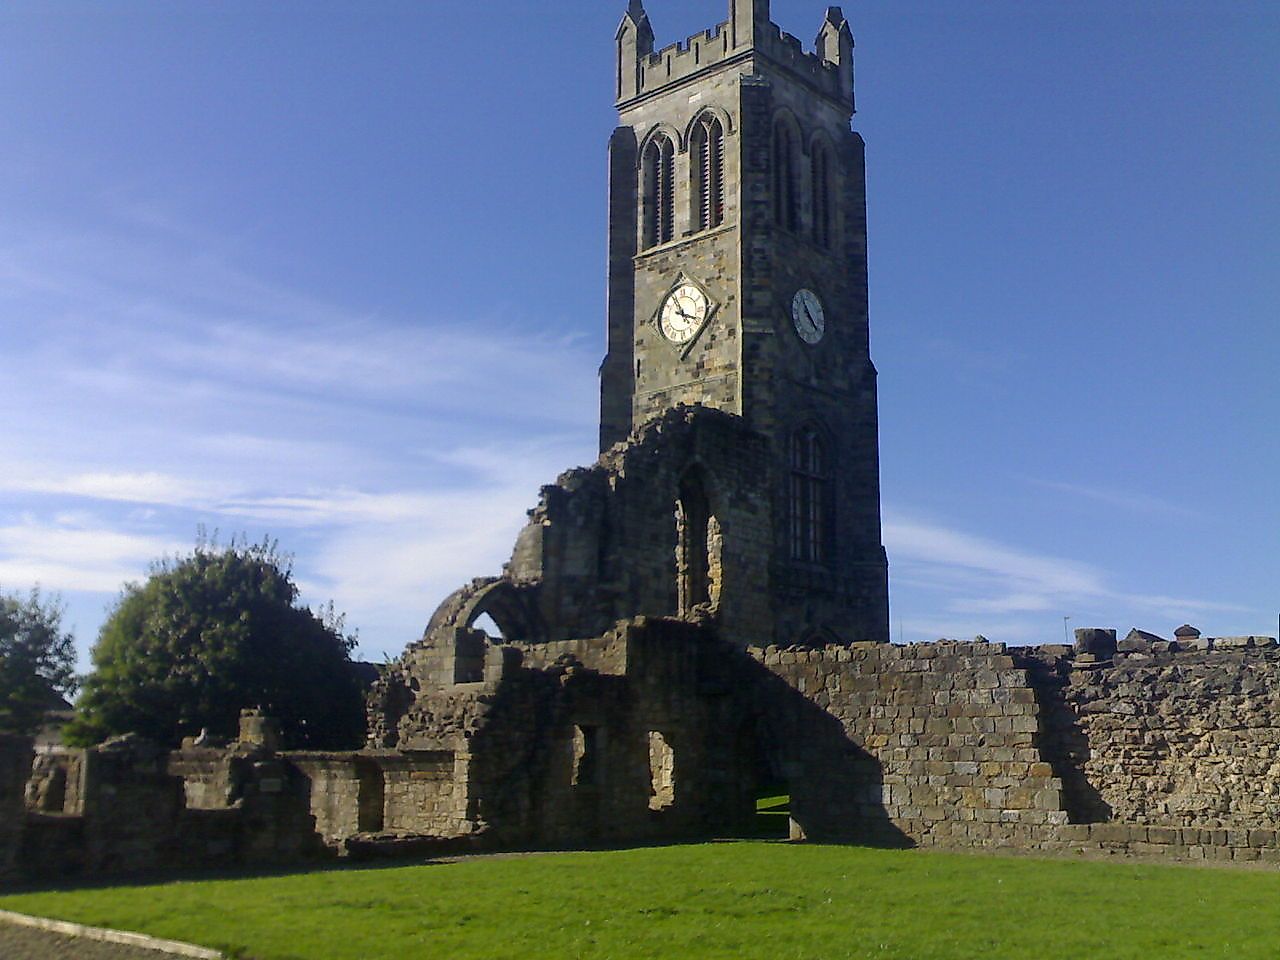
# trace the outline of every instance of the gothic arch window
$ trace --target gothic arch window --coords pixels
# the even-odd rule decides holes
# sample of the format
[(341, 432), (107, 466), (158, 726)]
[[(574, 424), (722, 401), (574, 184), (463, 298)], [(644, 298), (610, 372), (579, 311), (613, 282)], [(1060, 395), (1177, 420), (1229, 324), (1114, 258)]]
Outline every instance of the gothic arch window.
[(782, 118), (775, 120), (773, 131), (773, 203), (774, 223), (788, 230), (795, 232), (799, 225), (799, 139), (792, 125)]
[(720, 119), (713, 114), (708, 113), (701, 116), (695, 124), (691, 141), (694, 209), (693, 220), (701, 230), (711, 229), (723, 224), (725, 205), (724, 176), (724, 129)]
[(675, 144), (667, 134), (659, 133), (651, 139), (645, 148), (642, 158), (643, 221), (643, 241), (646, 248), (670, 241), (675, 235), (674, 215), (675, 159)]
[(791, 555), (794, 560), (811, 563), (826, 563), (830, 549), (829, 538), (830, 467), (829, 456), (823, 438), (815, 426), (806, 426), (794, 432), (791, 443), (790, 491), (789, 489)]
[(835, 223), (835, 188), (834, 167), (831, 150), (825, 142), (819, 140), (814, 142), (811, 153), (811, 176), (813, 231), (815, 244), (824, 249), (830, 249), (833, 242)]
[(676, 505), (678, 596), (679, 611), (685, 615), (698, 605), (718, 603), (720, 592), (721, 528), (712, 510), (705, 473), (696, 465), (681, 478)]

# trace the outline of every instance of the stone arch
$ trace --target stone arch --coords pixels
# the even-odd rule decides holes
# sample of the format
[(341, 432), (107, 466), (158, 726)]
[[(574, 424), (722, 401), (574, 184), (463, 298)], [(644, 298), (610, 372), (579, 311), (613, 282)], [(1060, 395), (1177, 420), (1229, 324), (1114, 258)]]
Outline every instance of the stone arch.
[(819, 648), (834, 645), (841, 646), (846, 645), (836, 631), (824, 625), (810, 626), (801, 632), (797, 641), (797, 645), (813, 648)]
[(695, 112), (687, 124), (683, 133), (683, 141), (686, 145), (691, 142), (693, 134), (697, 128), (698, 124), (707, 116), (711, 116), (719, 120), (726, 136), (736, 133), (736, 129), (732, 116), (727, 110), (715, 105), (706, 105)]
[(475, 582), (455, 592), (441, 604), (431, 619), (426, 632), (428, 637), (437, 636), (446, 630), (471, 629), (477, 619), (486, 614), (498, 628), (506, 642), (529, 643), (545, 640), (546, 632), (532, 595), (532, 588), (519, 586), (506, 579), (494, 578)]
[(640, 247), (645, 249), (674, 240), (677, 234), (675, 201), (677, 156), (684, 150), (679, 132), (669, 125), (662, 123), (649, 132), (639, 151)]
[(801, 227), (802, 166), (805, 147), (802, 130), (794, 114), (784, 107), (775, 112), (772, 123), (771, 145), (773, 214), (774, 223), (792, 232), (798, 232)]
[(816, 244), (823, 249), (831, 249), (838, 232), (839, 208), (839, 170), (835, 146), (825, 131), (817, 130), (809, 141), (809, 204), (813, 238)]
[[(683, 153), (687, 151), (687, 138), (682, 132), (669, 122), (663, 121), (652, 126), (639, 141), (637, 157), (642, 158), (647, 147), (659, 136), (665, 135), (673, 144), (677, 153)], [(638, 163), (643, 161), (638, 159)]]
[(687, 131), (690, 158), (688, 166), (690, 211), (690, 223), (694, 230), (707, 230), (721, 226), (725, 219), (727, 205), (725, 168), (727, 127), (721, 111), (708, 108), (697, 113)]

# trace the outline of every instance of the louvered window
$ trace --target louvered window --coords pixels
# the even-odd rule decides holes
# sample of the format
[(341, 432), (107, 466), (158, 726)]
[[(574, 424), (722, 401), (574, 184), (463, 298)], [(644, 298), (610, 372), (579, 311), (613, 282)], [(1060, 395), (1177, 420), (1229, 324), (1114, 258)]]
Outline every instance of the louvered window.
[(797, 176), (799, 168), (797, 155), (798, 143), (790, 127), (781, 120), (774, 125), (773, 138), (773, 206), (775, 223), (791, 231), (796, 231), (799, 224)]
[(795, 560), (811, 563), (825, 563), (829, 552), (828, 535), (829, 466), (822, 439), (813, 427), (805, 427), (793, 435), (791, 455), (790, 495), (791, 556)]
[(703, 231), (723, 224), (725, 207), (724, 168), (724, 132), (720, 120), (713, 116), (708, 115), (701, 118), (695, 128), (693, 138), (695, 185), (694, 195), (695, 201), (694, 220)]
[(657, 135), (646, 147), (642, 165), (644, 200), (643, 222), (644, 226), (644, 245), (648, 247), (667, 242), (674, 238), (674, 194), (675, 180), (674, 169), (675, 151), (673, 142), (666, 135)]
[(830, 150), (823, 142), (814, 143), (811, 160), (814, 242), (821, 248), (830, 249), (833, 241), (834, 227), (834, 173)]

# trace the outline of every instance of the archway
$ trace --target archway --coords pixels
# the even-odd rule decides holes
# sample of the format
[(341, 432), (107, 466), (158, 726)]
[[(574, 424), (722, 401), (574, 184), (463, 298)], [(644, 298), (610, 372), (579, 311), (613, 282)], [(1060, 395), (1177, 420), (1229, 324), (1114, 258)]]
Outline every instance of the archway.
[(685, 472), (680, 481), (676, 504), (678, 603), (680, 614), (686, 615), (699, 605), (713, 605), (719, 601), (721, 540), (719, 522), (713, 513), (705, 472), (696, 466)]

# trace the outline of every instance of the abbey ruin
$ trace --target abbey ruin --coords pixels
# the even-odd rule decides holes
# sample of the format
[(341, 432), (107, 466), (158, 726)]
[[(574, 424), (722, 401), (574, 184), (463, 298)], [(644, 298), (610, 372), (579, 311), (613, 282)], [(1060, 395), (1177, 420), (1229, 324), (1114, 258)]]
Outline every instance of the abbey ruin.
[(854, 130), (853, 36), (840, 7), (827, 7), (812, 51), (771, 23), (768, 0), (731, 0), (726, 22), (660, 50), (641, 1), (632, 0), (616, 34), (618, 126), (610, 139), (607, 352), (601, 371), (600, 459), (544, 487), (501, 575), (464, 584), (435, 610), (423, 637), (383, 672), (370, 693), (367, 748), (346, 753), (279, 751), (269, 718), (246, 713), (238, 742), (168, 751), (127, 738), (89, 750), (32, 755), (27, 742), (0, 741), (0, 874), (42, 876), (183, 865), (276, 862), (312, 855), (574, 846), (752, 834), (762, 794), (789, 795), (789, 833), (795, 839), (1172, 855), (1178, 858), (1280, 861), (1280, 646), (1266, 637), (1205, 638), (1189, 627), (1172, 637), (1080, 629), (1074, 645), (1013, 647), (981, 641), (891, 645), (888, 634), (888, 568), (881, 540), (876, 377), (869, 350), (864, 142)]

